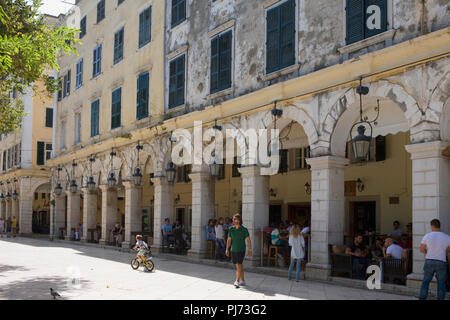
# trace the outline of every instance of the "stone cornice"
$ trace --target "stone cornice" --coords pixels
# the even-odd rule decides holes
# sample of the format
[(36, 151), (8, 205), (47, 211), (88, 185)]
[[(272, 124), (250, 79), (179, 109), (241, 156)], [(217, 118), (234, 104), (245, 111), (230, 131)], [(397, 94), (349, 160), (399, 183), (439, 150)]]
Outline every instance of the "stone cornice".
[(442, 157), (448, 157), (445, 151), (450, 147), (450, 142), (440, 141), (435, 141), (431, 142), (421, 143), (416, 144), (406, 145), (405, 147), (406, 151), (410, 153), (412, 160), (417, 159), (437, 158)]
[(307, 163), (311, 166), (311, 170), (331, 169), (334, 168), (342, 168), (349, 163), (349, 159), (333, 156), (321, 156), (323, 157), (319, 157), (306, 159)]

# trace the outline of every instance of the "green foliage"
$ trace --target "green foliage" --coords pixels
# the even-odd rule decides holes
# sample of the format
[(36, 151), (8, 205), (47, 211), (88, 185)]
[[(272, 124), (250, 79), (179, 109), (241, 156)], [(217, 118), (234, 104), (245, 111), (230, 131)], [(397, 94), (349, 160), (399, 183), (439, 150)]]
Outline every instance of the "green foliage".
[[(7, 133), (18, 128), (24, 115), (22, 102), (18, 99), (10, 99), (11, 92), (15, 89), (18, 93), (22, 94), (34, 83), (41, 81), (45, 84), (47, 96), (58, 90), (57, 80), (45, 74), (58, 69), (57, 56), (61, 54), (78, 54), (74, 45), (81, 43), (75, 37), (79, 30), (71, 28), (54, 26), (47, 24), (45, 18), (38, 11), (41, 5), (41, 0), (0, 0), (0, 133)], [(37, 94), (37, 85), (32, 88)]]

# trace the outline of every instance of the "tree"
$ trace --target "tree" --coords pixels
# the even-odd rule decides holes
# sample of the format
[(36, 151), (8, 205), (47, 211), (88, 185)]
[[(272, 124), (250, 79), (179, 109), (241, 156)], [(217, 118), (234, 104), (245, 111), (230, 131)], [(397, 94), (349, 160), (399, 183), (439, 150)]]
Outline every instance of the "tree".
[(38, 12), (42, 0), (0, 0), (0, 134), (10, 132), (18, 128), (24, 116), (24, 107), (20, 99), (11, 99), (13, 94), (17, 92), (23, 94), (28, 89), (32, 87), (35, 94), (38, 89), (31, 84), (41, 80), (45, 85), (45, 93), (48, 97), (58, 89), (57, 80), (45, 73), (54, 70), (60, 70), (56, 59), (59, 54), (78, 54), (74, 46), (81, 42), (74, 38), (79, 30), (62, 26), (52, 26), (46, 23), (45, 17)]

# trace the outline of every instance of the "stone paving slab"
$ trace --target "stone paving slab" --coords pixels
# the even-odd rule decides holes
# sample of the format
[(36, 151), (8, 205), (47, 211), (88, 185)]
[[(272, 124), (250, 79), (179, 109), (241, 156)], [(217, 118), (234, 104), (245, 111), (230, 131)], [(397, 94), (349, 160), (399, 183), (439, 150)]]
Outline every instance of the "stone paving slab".
[[(198, 300), (247, 300), (290, 299), (301, 300), (305, 299), (392, 300), (410, 300), (415, 298), (409, 296), (399, 295), (305, 280), (298, 282), (270, 275), (249, 272), (245, 272), (247, 286), (236, 289), (233, 284), (235, 274), (233, 269), (177, 261), (164, 258), (154, 258), (156, 270), (150, 273), (139, 270), (132, 270), (129, 263), (134, 254), (89, 246), (82, 246), (69, 243), (52, 242), (48, 240), (25, 238), (0, 238), (0, 299), (31, 299), (35, 300), (50, 299), (49, 287), (58, 291), (64, 299), (81, 299), (92, 300), (115, 299), (150, 299), (177, 300), (181, 299)], [(81, 282), (78, 287), (73, 287), (72, 279), (78, 271)]]

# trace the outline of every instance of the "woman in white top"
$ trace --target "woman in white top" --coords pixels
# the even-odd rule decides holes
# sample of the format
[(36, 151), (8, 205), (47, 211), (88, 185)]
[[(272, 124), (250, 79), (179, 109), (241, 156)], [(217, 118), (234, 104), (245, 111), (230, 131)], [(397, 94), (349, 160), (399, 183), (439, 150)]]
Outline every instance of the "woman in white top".
[(216, 255), (216, 259), (225, 259), (225, 233), (223, 227), (223, 219), (221, 216), (217, 221), (215, 226), (216, 242), (217, 246)]
[(298, 225), (294, 225), (291, 229), (289, 237), (289, 246), (291, 246), (291, 260), (288, 275), (288, 279), (291, 280), (292, 272), (295, 261), (297, 259), (296, 266), (296, 281), (298, 282), (300, 279), (300, 270), (301, 262), (304, 257), (305, 248), (305, 244), (303, 236)]

